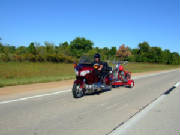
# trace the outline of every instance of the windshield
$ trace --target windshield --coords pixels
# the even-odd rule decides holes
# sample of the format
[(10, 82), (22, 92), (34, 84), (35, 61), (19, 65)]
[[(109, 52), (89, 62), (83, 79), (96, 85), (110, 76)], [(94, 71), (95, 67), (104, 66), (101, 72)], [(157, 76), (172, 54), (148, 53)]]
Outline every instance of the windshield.
[(79, 64), (91, 64), (92, 62), (92, 58), (88, 56), (82, 56), (80, 59)]

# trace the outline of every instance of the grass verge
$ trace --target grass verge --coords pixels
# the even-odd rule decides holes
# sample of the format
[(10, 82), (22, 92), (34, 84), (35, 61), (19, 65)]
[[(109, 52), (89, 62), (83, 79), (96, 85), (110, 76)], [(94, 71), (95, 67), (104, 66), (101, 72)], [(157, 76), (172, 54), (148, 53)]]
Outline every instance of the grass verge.
[(4, 63), (0, 63), (0, 87), (13, 85), (28, 84), (34, 83), (47, 82), (64, 80), (71, 79), (75, 78), (74, 73), (73, 65), (72, 64), (54, 63), (38, 63), (22, 62), (24, 63), (16, 62), (10, 62), (6, 63), (2, 62)]
[(180, 65), (172, 65), (158, 64), (144, 63), (127, 63), (129, 64), (125, 65), (125, 69), (132, 72), (133, 73), (147, 72), (152, 71), (167, 70), (173, 69), (180, 68)]

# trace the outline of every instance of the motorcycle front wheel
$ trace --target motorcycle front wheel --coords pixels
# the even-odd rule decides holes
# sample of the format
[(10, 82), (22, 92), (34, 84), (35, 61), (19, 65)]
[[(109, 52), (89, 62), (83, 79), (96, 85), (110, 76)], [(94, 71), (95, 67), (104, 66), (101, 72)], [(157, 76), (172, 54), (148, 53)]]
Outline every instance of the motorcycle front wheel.
[(79, 86), (80, 85), (74, 84), (72, 89), (73, 97), (76, 98), (80, 98), (84, 96), (84, 92), (83, 91)]

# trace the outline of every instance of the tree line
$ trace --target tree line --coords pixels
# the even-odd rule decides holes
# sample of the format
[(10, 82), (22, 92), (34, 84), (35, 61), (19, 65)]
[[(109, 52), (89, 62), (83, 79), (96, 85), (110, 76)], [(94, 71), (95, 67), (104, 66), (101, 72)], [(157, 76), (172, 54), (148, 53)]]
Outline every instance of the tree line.
[(27, 46), (18, 46), (18, 47), (11, 45), (6, 45), (1, 42), (0, 43), (0, 61), (6, 62), (11, 61), (16, 61), (21, 62), (25, 61), (36, 62), (56, 62), (73, 63), (74, 61), (78, 61), (81, 56), (83, 55), (87, 55), (92, 56), (96, 53), (100, 53), (103, 60), (127, 60), (133, 62), (148, 62), (152, 63), (171, 64), (180, 64), (180, 57), (179, 53), (175, 52), (171, 52), (167, 49), (163, 50), (159, 47), (151, 47), (148, 42), (145, 42), (139, 43), (137, 48), (131, 49), (130, 47), (123, 45), (119, 46), (118, 50), (115, 46), (114, 46), (110, 48), (106, 47), (103, 48), (95, 47), (93, 42), (83, 37), (76, 37), (75, 39), (69, 42), (66, 41), (57, 45), (53, 44), (55, 43), (46, 42), (42, 45), (36, 42), (32, 42)]

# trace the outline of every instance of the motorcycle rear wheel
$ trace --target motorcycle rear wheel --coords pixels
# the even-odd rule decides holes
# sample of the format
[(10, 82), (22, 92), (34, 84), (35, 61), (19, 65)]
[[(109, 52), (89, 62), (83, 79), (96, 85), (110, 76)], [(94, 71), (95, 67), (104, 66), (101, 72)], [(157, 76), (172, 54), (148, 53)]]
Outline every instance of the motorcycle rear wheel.
[(77, 84), (74, 84), (72, 89), (73, 97), (76, 98), (80, 98), (84, 96), (84, 93), (82, 89), (81, 90)]

